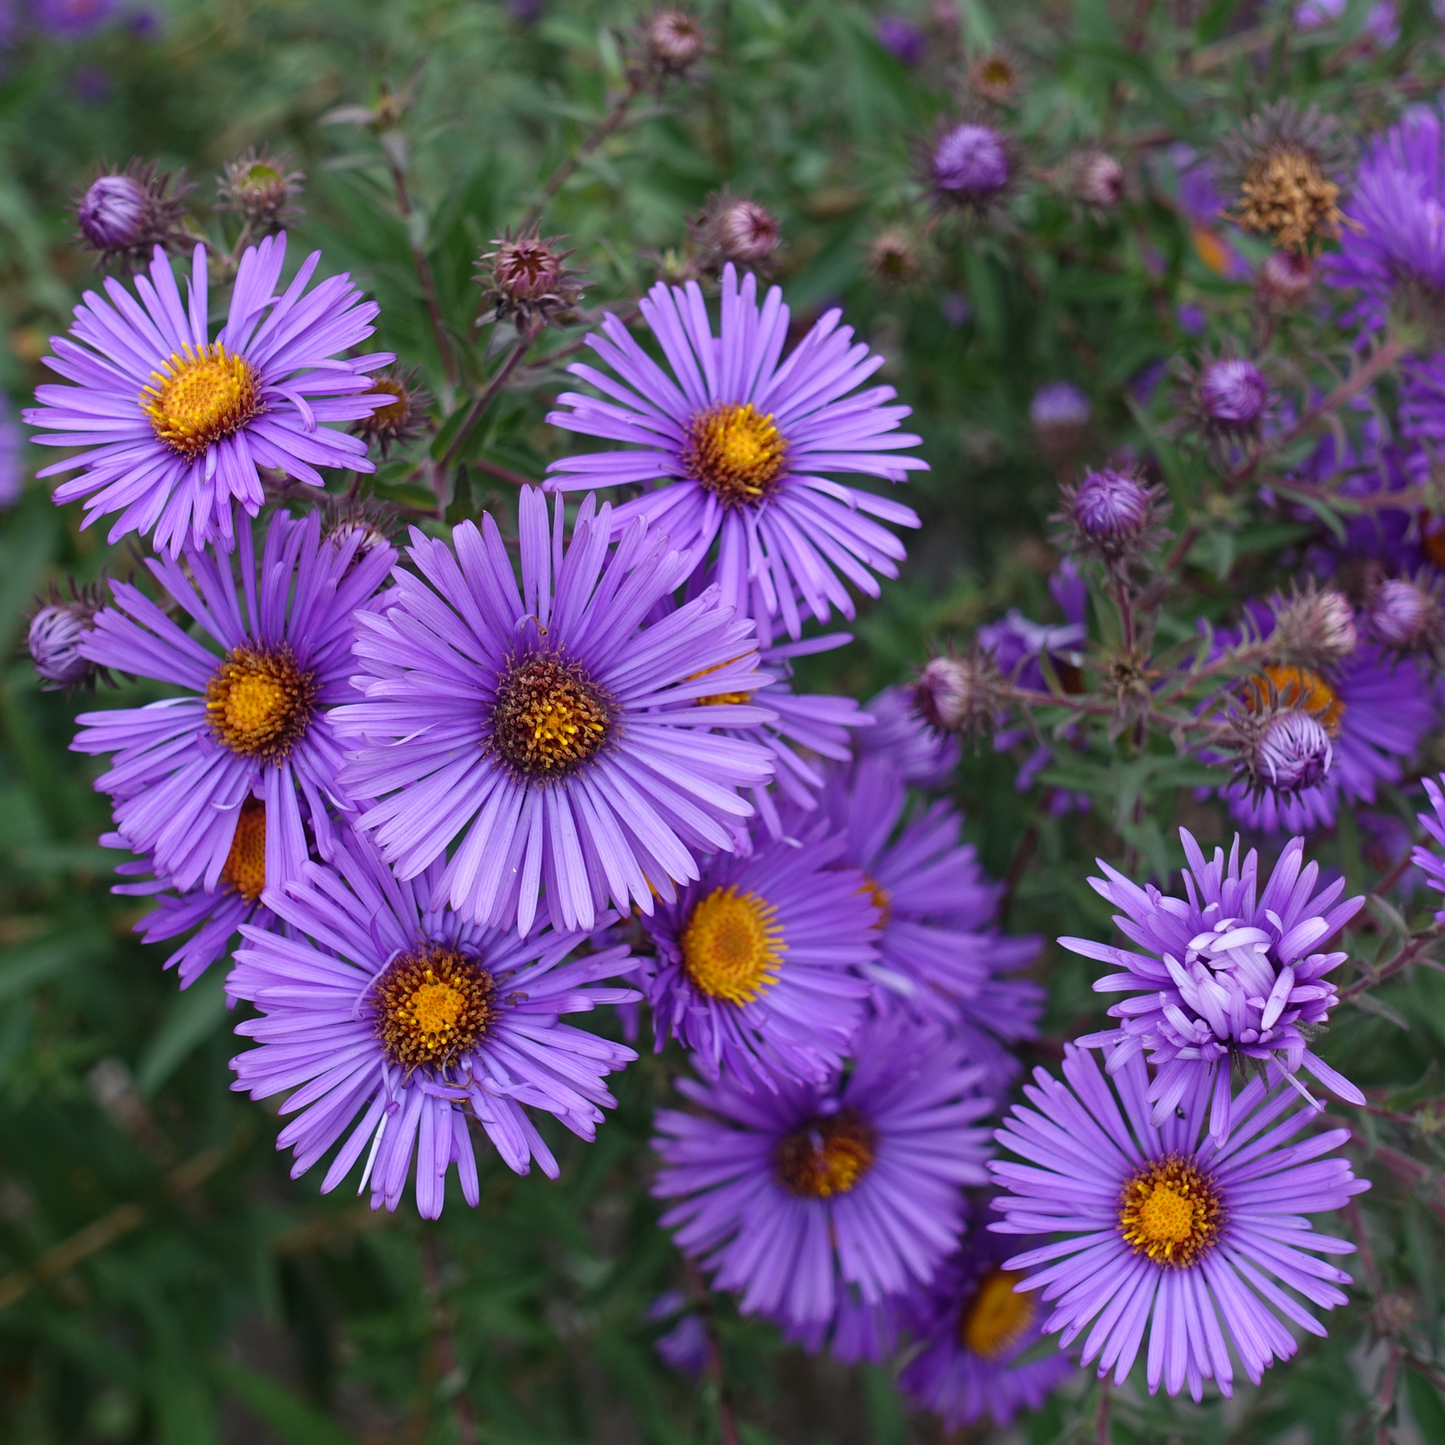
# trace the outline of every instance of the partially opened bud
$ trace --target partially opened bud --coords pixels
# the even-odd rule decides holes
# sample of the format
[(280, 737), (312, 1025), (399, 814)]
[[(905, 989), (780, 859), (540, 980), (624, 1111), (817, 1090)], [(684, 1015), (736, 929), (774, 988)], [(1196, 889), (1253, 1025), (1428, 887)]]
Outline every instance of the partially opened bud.
[(1137, 556), (1159, 538), (1158, 524), (1168, 511), (1158, 488), (1145, 483), (1135, 472), (1107, 468), (1089, 472), (1080, 484), (1061, 487), (1062, 508), (1056, 519), (1066, 524), (1067, 532), (1061, 541), (1079, 554), (1115, 564)]
[(658, 75), (679, 76), (700, 59), (706, 47), (706, 34), (697, 16), (681, 8), (667, 8), (658, 12), (645, 21), (642, 30), (643, 45), (649, 66)]
[(1333, 759), (1332, 743), (1324, 727), (1316, 718), (1305, 712), (1287, 711), (1272, 718), (1261, 730), (1256, 747), (1248, 759), (1246, 769), (1258, 791), (1269, 791), (1284, 799), (1320, 785), (1329, 773)]
[(1384, 647), (1400, 656), (1415, 655), (1426, 657), (1436, 666), (1445, 661), (1445, 613), (1435, 588), (1403, 577), (1380, 581), (1371, 591), (1366, 608), (1367, 627), (1372, 637)]
[(760, 203), (749, 197), (737, 196), (725, 188), (709, 195), (702, 211), (686, 221), (697, 253), (697, 262), (702, 269), (717, 272), (729, 263), (756, 268), (768, 260), (777, 249), (780, 241), (780, 226), (777, 218)]
[(78, 588), (72, 579), (68, 600), (52, 584), (48, 599), (32, 616), (27, 636), (27, 646), (35, 670), (41, 679), (42, 690), (53, 691), (84, 685), (92, 687), (97, 676), (109, 677), (82, 654), (82, 643), (94, 627), (94, 617), (101, 605), (98, 588)]
[(476, 276), (486, 298), (494, 304), (496, 318), (529, 327), (545, 325), (550, 319), (573, 309), (582, 297), (581, 276), (564, 264), (574, 251), (559, 249), (563, 237), (542, 238), (534, 231), (514, 238), (508, 233), (494, 240), (495, 251), (482, 254)]
[(1348, 657), (1355, 651), (1358, 641), (1353, 607), (1342, 593), (1332, 587), (1318, 588), (1312, 580), (1303, 590), (1296, 589), (1288, 600), (1276, 596), (1271, 604), (1275, 613), (1275, 627), (1271, 636), (1281, 662), (1312, 668), (1327, 666)]
[(1202, 370), (1199, 381), (1199, 398), (1202, 411), (1212, 422), (1223, 428), (1244, 430), (1258, 422), (1267, 408), (1269, 397), (1268, 383), (1258, 366), (1248, 359), (1225, 357), (1207, 364)]
[(113, 262), (125, 262), (133, 270), (150, 263), (156, 244), (175, 250), (195, 241), (179, 229), (187, 195), (194, 187), (184, 182), (184, 173), (158, 173), (155, 162), (144, 164), (134, 158), (122, 172), (100, 169), (88, 187), (74, 201), (80, 244), (98, 253), (97, 268)]
[(1103, 151), (1093, 150), (1083, 152), (1074, 158), (1069, 168), (1072, 192), (1079, 201), (1097, 210), (1105, 210), (1117, 205), (1122, 196), (1124, 187), (1124, 171), (1120, 162), (1113, 156)]
[(81, 232), (94, 248), (102, 251), (123, 250), (138, 243), (145, 227), (148, 205), (145, 191), (132, 176), (122, 174), (108, 174), (97, 177), (83, 195), (77, 207), (77, 218)]
[(933, 658), (921, 671), (914, 687), (914, 702), (919, 715), (939, 732), (980, 736), (990, 731), (1001, 705), (999, 672), (991, 657), (976, 649), (962, 657), (944, 655)]

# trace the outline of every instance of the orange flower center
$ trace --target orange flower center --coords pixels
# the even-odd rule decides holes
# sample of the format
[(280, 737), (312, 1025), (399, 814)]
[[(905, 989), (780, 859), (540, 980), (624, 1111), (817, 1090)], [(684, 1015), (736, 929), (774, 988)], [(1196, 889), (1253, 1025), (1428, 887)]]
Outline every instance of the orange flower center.
[(203, 455), (209, 447), (231, 436), (263, 410), (259, 381), (251, 365), (242, 357), (229, 353), (221, 343), (196, 348), (186, 343), (182, 353), (173, 353), (140, 394), (140, 406), (149, 418), (156, 436), (174, 451), (191, 461)]

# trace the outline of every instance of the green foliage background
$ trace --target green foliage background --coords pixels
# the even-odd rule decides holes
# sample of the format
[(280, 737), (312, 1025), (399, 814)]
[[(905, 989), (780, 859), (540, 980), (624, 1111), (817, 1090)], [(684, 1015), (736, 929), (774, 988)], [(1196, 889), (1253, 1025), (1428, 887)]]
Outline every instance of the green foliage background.
[[(488, 1445), (716, 1439), (716, 1388), (673, 1375), (654, 1354), (646, 1306), (665, 1289), (696, 1287), (656, 1223), (645, 1138), (678, 1061), (647, 1055), (619, 1080), (620, 1107), (591, 1148), (561, 1136), (562, 1180), (517, 1179), (494, 1161), (475, 1212), (454, 1203), (435, 1227), (288, 1179), (271, 1112), (228, 1093), (231, 1040), (218, 967), (185, 995), (131, 936), (135, 906), (109, 895), (108, 810), (89, 786), (99, 767), (65, 751), (81, 700), (42, 692), (19, 649), (31, 597), (52, 579), (135, 566), (32, 484), (0, 528), (0, 1442), (450, 1443), (468, 1423)], [(1044, 380), (1074, 379), (1095, 399), (1094, 459), (1121, 445), (1162, 448), (1177, 518), (1202, 517), (1190, 589), (1162, 624), (1176, 638), (1279, 575), (1279, 556), (1304, 530), (1268, 515), (1206, 512), (1207, 468), (1154, 435), (1168, 398), (1141, 411), (1126, 383), (1185, 345), (1178, 306), (1203, 306), (1212, 338), (1249, 337), (1252, 292), (1209, 269), (1152, 157), (1167, 140), (1207, 150), (1259, 101), (1285, 92), (1373, 130), (1445, 76), (1429, 7), (1408, 0), (1394, 47), (1361, 44), (1364, 0), (1322, 31), (1292, 31), (1287, 8), (1227, 0), (958, 1), (913, 16), (932, 33), (928, 62), (910, 71), (874, 41), (874, 12), (850, 0), (714, 0), (703, 8), (715, 45), (697, 82), (671, 88), (584, 164), (547, 214), (589, 273), (587, 304), (628, 303), (686, 238), (682, 219), (724, 182), (765, 202), (783, 221), (780, 279), (798, 316), (839, 300), (915, 413), (932, 469), (909, 489), (925, 521), (902, 579), (862, 609), (854, 645), (815, 664), (808, 681), (863, 697), (1011, 605), (1048, 618), (1046, 524), (1058, 481), (1028, 431), (1028, 399)], [(443, 413), (456, 407), (426, 321), (410, 246), (423, 247), (472, 382), (489, 368), (476, 343), (474, 261), (596, 121), (621, 78), (629, 5), (549, 0), (533, 22), (490, 0), (177, 0), (145, 36), (118, 15), (82, 39), (30, 39), (0, 58), (0, 382), (17, 407), (43, 375), (37, 359), (90, 278), (65, 208), (100, 156), (188, 166), (204, 217), (219, 165), (253, 142), (289, 150), (310, 178), (291, 256), (317, 246), (382, 302), (379, 342), (422, 368)], [(1442, 1169), (1434, 1064), (1445, 1040), (1445, 978), (1422, 966), (1344, 1011), (1327, 1049), (1392, 1115), (1355, 1117), (1358, 1164), (1377, 1184), (1360, 1208), (1374, 1271), (1320, 1340), (1226, 1407), (1114, 1394), (1115, 1441), (1445, 1441), (1445, 1401), (1423, 1367), (1440, 1360)], [(1059, 821), (1012, 788), (1016, 758), (988, 753), (964, 763), (957, 795), (993, 874), (1016, 873), (1011, 930), (1108, 935), (1108, 915), (1083, 882), (1095, 853), (1146, 872), (1180, 862), (1169, 837), (1180, 820), (1217, 839), (1224, 821), (1187, 795), (1198, 769), (1159, 751), (1086, 750), (1043, 779), (1091, 794), (1093, 812)], [(1006, 226), (939, 234), (923, 282), (891, 293), (869, 278), (866, 246), (880, 224), (923, 215), (908, 144), (952, 105), (963, 54), (1010, 44), (1027, 82), (1013, 119), (1031, 170)], [(937, 1441), (941, 1429), (900, 1405), (885, 1371), (812, 1362), (717, 1299), (713, 1304), (745, 1442)], [(564, 377), (545, 364), (523, 370), (465, 456), (534, 477), (568, 442), (541, 419)], [(418, 69), (419, 102), (405, 121), (415, 216), (398, 215), (379, 145), (365, 130), (319, 123), (332, 106), (368, 103)], [(1050, 948), (1037, 969), (1051, 989), (1046, 1037), (1026, 1060), (1046, 1063), (1096, 1015), (1089, 967)], [(1128, 198), (1105, 218), (1086, 213), (1048, 180), (1073, 147), (1097, 140), (1125, 159)], [(1083, 1377), (1009, 1437), (1036, 1443), (1096, 1437), (1098, 1393)], [(1380, 874), (1349, 819), (1315, 851), (1365, 887)], [(1408, 1306), (1395, 1330), (1418, 1362), (1382, 1391), (1381, 1298)], [(1347, 339), (1305, 319), (1279, 342), (1311, 366), (1344, 352)], [(474, 465), (452, 505), (511, 506), (511, 492)], [(380, 494), (417, 502), (404, 459), (380, 474)], [(1375, 923), (1357, 953), (1387, 945), (1389, 923)], [(971, 319), (948, 321), (948, 297), (966, 297)], [(1401, 791), (1386, 803), (1411, 822), (1415, 803)]]

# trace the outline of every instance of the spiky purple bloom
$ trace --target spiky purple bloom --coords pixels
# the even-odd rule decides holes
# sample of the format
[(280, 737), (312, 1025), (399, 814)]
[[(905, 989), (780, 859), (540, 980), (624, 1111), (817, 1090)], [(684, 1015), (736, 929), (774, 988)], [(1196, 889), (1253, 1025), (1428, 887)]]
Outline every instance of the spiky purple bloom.
[(112, 544), (128, 532), (153, 533), (153, 545), (175, 557), (184, 545), (234, 547), (234, 503), (254, 518), (265, 498), (258, 467), (278, 468), (297, 481), (323, 486), (318, 466), (372, 470), (363, 441), (324, 424), (357, 421), (379, 406), (366, 373), (392, 360), (388, 354), (345, 356), (371, 334), (377, 304), (365, 301), (346, 275), (329, 278), (305, 293), (321, 257), (313, 252), (283, 294), (277, 294), (286, 248), (284, 233), (247, 249), (240, 262), (226, 324), (209, 339), (206, 247), (197, 245), (185, 305), (161, 247), (133, 293), (113, 277), (104, 282), (109, 302), (87, 291), (68, 336), (51, 339), (56, 353), (44, 363), (74, 386), (42, 385), (24, 420), (45, 432), (33, 439), (42, 445), (88, 449), (40, 471), (41, 477), (82, 469), (55, 489), (57, 504), (85, 498), (85, 527), (104, 514), (120, 513), (108, 536)]
[(948, 128), (933, 144), (930, 160), (931, 179), (936, 190), (950, 198), (970, 203), (986, 201), (997, 195), (1009, 181), (1011, 172), (1007, 141), (999, 131), (985, 124), (966, 122)]
[(491, 515), (455, 527), (451, 545), (413, 530), (409, 557), (416, 571), (397, 568), (385, 611), (357, 617), (357, 687), (366, 697), (332, 715), (339, 734), (353, 746), (343, 783), (357, 798), (380, 799), (359, 821), (403, 880), (415, 878), (458, 844), (436, 881), (437, 899), (480, 923), (529, 931), (540, 912), (562, 928), (591, 930), (609, 898), (621, 912), (674, 900), (673, 884), (698, 878), (697, 854), (734, 849), (730, 826), (753, 812), (736, 789), (761, 786), (772, 776), (771, 750), (716, 731), (769, 724), (776, 715), (751, 704), (696, 705), (706, 695), (755, 693), (769, 682), (758, 672), (753, 625), (707, 590), (649, 627), (643, 621), (690, 573), (691, 563), (637, 516), (609, 552), (609, 536), (617, 533), (611, 508), (583, 500), (570, 544), (564, 548), (562, 499), (550, 528), (544, 495), (527, 488), (519, 501), (521, 589), (507, 548)]
[(1225, 357), (1206, 364), (1201, 370), (1198, 383), (1200, 410), (1217, 427), (1243, 430), (1254, 426), (1263, 415), (1269, 401), (1269, 386), (1264, 374), (1255, 363), (1245, 358)]
[(336, 780), (342, 757), (333, 733), (333, 705), (351, 696), (353, 621), (386, 577), (394, 553), (378, 546), (357, 562), (358, 536), (339, 546), (321, 535), (318, 513), (299, 521), (279, 512), (269, 522), (258, 567), (251, 525), (242, 526), (233, 557), (188, 550), (182, 561), (159, 559), (146, 564), (168, 595), (220, 648), (219, 654), (185, 631), (133, 585), (111, 582), (114, 605), (102, 609), (79, 644), (82, 655), (100, 667), (172, 684), (184, 695), (138, 707), (81, 714), (73, 750), (92, 754), (116, 752), (113, 766), (95, 785), (113, 797), (116, 828), (132, 851), (152, 857), (157, 872), (181, 891), (216, 888), (231, 849), (242, 804), (253, 795), (266, 804), (265, 875), (275, 885), (294, 877), (308, 854), (303, 819), (325, 857), (335, 836), (329, 808), (346, 805)]
[(1324, 1310), (1345, 1304), (1349, 1275), (1313, 1256), (1354, 1252), (1353, 1244), (1316, 1233), (1303, 1216), (1339, 1208), (1368, 1187), (1342, 1158), (1322, 1158), (1349, 1138), (1348, 1129), (1324, 1131), (1290, 1143), (1316, 1117), (1310, 1108), (1291, 1108), (1295, 1095), (1254, 1078), (1234, 1098), (1235, 1130), (1222, 1147), (1204, 1131), (1211, 1109), (1209, 1084), (1200, 1074), (1159, 1124), (1151, 1123), (1145, 1063), (1136, 1053), (1117, 1071), (1112, 1088), (1088, 1052), (1066, 1044), (1063, 1083), (1038, 1068), (1025, 1093), (1032, 1107), (1016, 1106), (995, 1136), (1000, 1145), (1025, 1161), (997, 1160), (990, 1167), (1004, 1193), (993, 1206), (1006, 1216), (990, 1228), (1007, 1235), (1063, 1234), (1059, 1241), (1015, 1255), (1004, 1266), (1026, 1273), (1020, 1289), (1040, 1289), (1056, 1307), (1044, 1327), (1067, 1349), (1094, 1320), (1082, 1357), (1123, 1384), (1147, 1336), (1148, 1390), (1176, 1394), (1187, 1385), (1196, 1402), (1210, 1377), (1225, 1396), (1233, 1394), (1231, 1344), (1249, 1379), (1258, 1385), (1264, 1368), (1295, 1353), (1296, 1341), (1280, 1319), (1321, 1337), (1327, 1331), (1293, 1294)]
[(880, 997), (895, 1000), (918, 1018), (956, 1027), (962, 1017), (975, 1016), (977, 994), (995, 969), (1006, 972), (1024, 966), (1038, 955), (1042, 941), (1036, 937), (1003, 938), (994, 923), (1001, 889), (986, 879), (973, 846), (961, 843), (961, 818), (950, 803), (942, 799), (904, 820), (908, 798), (904, 781), (885, 758), (861, 758), (850, 770), (836, 769), (824, 799), (827, 813), (845, 841), (841, 863), (862, 873), (865, 889), (876, 910), (878, 960), (864, 970), (880, 987)]
[(1054, 1350), (1039, 1358), (1026, 1358), (1043, 1334), (1041, 1312), (1031, 1295), (1007, 1292), (1022, 1277), (1003, 1268), (1004, 1259), (1018, 1252), (1017, 1243), (985, 1230), (982, 1216), (973, 1223), (960, 1250), (942, 1265), (931, 1285), (908, 1300), (907, 1311), (919, 1347), (899, 1377), (899, 1388), (916, 1406), (939, 1416), (949, 1432), (974, 1424), (986, 1416), (999, 1428), (1007, 1427), (1020, 1410), (1035, 1410), (1077, 1368), (1068, 1356)]
[(1382, 325), (1391, 299), (1402, 286), (1422, 288), (1426, 295), (1438, 296), (1445, 291), (1445, 227), (1442, 223), (1442, 206), (1445, 202), (1445, 150), (1442, 146), (1442, 119), (1440, 111), (1420, 104), (1408, 109), (1397, 124), (1373, 140), (1359, 164), (1352, 198), (1342, 211), (1354, 224), (1343, 228), (1338, 253), (1324, 258), (1324, 275), (1335, 286), (1357, 289), (1363, 294), (1357, 318), (1374, 329)]
[(619, 319), (609, 314), (588, 344), (619, 378), (580, 362), (568, 368), (610, 400), (564, 392), (548, 421), (573, 432), (637, 444), (639, 448), (567, 457), (551, 464), (547, 488), (560, 491), (659, 481), (665, 484), (619, 506), (613, 514), (614, 536), (642, 515), (698, 568), (717, 542), (716, 574), (724, 603), (758, 620), (762, 639), (770, 641), (769, 620), (778, 617), (794, 639), (801, 635), (802, 607), (823, 623), (835, 608), (848, 618), (856, 611), (844, 580), (877, 597), (877, 575), (894, 578), (905, 547), (873, 518), (917, 528), (917, 514), (898, 502), (828, 480), (824, 473), (856, 473), (902, 483), (909, 471), (928, 468), (920, 458), (893, 454), (921, 439), (895, 430), (910, 408), (886, 405), (897, 393), (887, 385), (852, 394), (881, 364), (830, 309), (780, 364), (790, 314), (775, 286), (759, 308), (756, 277), (723, 270), (720, 337), (714, 337), (701, 290), (695, 281), (679, 290), (656, 284), (640, 306), (665, 356), (670, 372), (649, 358)]
[(526, 1110), (544, 1110), (588, 1142), (614, 1100), (602, 1079), (637, 1057), (632, 1050), (559, 1022), (559, 1016), (636, 998), (633, 990), (593, 986), (633, 967), (624, 948), (607, 948), (566, 963), (583, 936), (543, 930), (527, 941), (509, 930), (486, 930), (428, 902), (438, 891), (439, 864), (410, 882), (398, 882), (366, 839), (351, 835), (337, 846), (331, 867), (310, 863), (285, 891), (268, 887), (263, 899), (296, 937), (246, 926), (226, 991), (253, 1004), (261, 1016), (243, 1021), (235, 1031), (259, 1044), (232, 1060), (237, 1088), (258, 1099), (289, 1093), (279, 1113), (298, 1115), (279, 1134), (277, 1148), (295, 1148), (292, 1178), (302, 1176), (339, 1143), (320, 1190), (335, 1189), (367, 1150), (358, 1193), (370, 1183), (372, 1208), (396, 1209), (415, 1156), (415, 1197), (422, 1218), (440, 1216), (448, 1171), (455, 1164), (464, 1199), (475, 1207), (480, 1195), (469, 1121), (479, 1123), (511, 1170), (526, 1175), (533, 1159), (550, 1179), (559, 1167)]
[(124, 173), (99, 175), (87, 188), (77, 208), (78, 223), (87, 240), (99, 251), (123, 250), (134, 244), (144, 228), (148, 212), (148, 198), (145, 190), (134, 177)]
[(775, 1089), (784, 1081), (818, 1081), (841, 1065), (861, 1025), (870, 988), (863, 972), (878, 959), (876, 909), (860, 872), (837, 868), (844, 841), (820, 823), (800, 838), (756, 845), (748, 857), (716, 856), (704, 864), (700, 880), (680, 890), (676, 903), (662, 903), (643, 924), (657, 957), (639, 981), (651, 1009), (657, 1051), (673, 1036), (694, 1052), (696, 1068), (711, 1080), (727, 1074), (743, 1088)]
[(960, 751), (959, 737), (951, 733), (938, 733), (918, 712), (913, 689), (894, 686), (885, 689), (865, 704), (866, 711), (874, 720), (872, 725), (861, 730), (855, 740), (856, 756), (883, 759), (896, 769), (904, 781), (925, 788), (942, 787), (957, 768)]
[(819, 1087), (787, 1082), (776, 1092), (747, 1092), (729, 1078), (710, 1088), (692, 1080), (679, 1080), (678, 1088), (707, 1114), (658, 1111), (654, 1146), (663, 1161), (652, 1192), (674, 1203), (661, 1219), (682, 1250), (713, 1273), (713, 1287), (741, 1292), (741, 1310), (804, 1326), (832, 1319), (840, 1297), (852, 1286), (865, 1306), (929, 1281), (954, 1245), (962, 1216), (962, 1186), (985, 1180), (986, 1132), (976, 1126), (993, 1105), (979, 1090), (983, 1071), (966, 1063), (960, 1045), (939, 1032), (897, 1019), (872, 1022), (859, 1034), (852, 1071)]
[(1324, 1025), (1337, 999), (1337, 985), (1326, 978), (1349, 954), (1318, 951), (1363, 907), (1363, 896), (1336, 903), (1346, 884), (1340, 878), (1315, 895), (1319, 863), (1303, 864), (1303, 838), (1289, 841), (1261, 895), (1258, 891), (1258, 854), (1252, 849), (1241, 864), (1237, 834), (1227, 861), (1220, 847), (1207, 862), (1193, 836), (1179, 830), (1188, 865), (1181, 875), (1186, 899), (1164, 895), (1152, 884), (1141, 887), (1099, 859), (1105, 878), (1089, 878), (1090, 887), (1121, 911), (1113, 923), (1137, 948), (1120, 948), (1070, 936), (1058, 940), (1069, 951), (1123, 969), (1095, 980), (1095, 992), (1139, 994), (1108, 1009), (1120, 1026), (1077, 1040), (1083, 1046), (1109, 1049), (1109, 1072), (1115, 1073), (1146, 1051), (1157, 1072), (1148, 1089), (1155, 1124), (1161, 1124), (1201, 1081), (1210, 1103), (1210, 1136), (1221, 1144), (1231, 1133), (1231, 1066), (1249, 1060), (1271, 1063), (1301, 1094), (1309, 1095), (1295, 1075), (1303, 1068), (1335, 1095), (1359, 1106), (1364, 1094), (1306, 1046)]

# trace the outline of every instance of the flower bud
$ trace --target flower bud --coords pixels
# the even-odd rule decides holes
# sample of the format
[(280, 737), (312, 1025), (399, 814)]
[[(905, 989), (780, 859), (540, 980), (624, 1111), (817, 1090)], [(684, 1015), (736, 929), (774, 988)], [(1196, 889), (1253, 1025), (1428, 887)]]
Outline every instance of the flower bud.
[(999, 689), (1000, 677), (992, 658), (976, 649), (963, 657), (944, 655), (933, 658), (921, 671), (913, 690), (915, 706), (920, 716), (938, 732), (980, 736), (990, 730), (1000, 705)]
[(305, 175), (298, 171), (288, 171), (289, 152), (273, 158), (264, 145), (259, 153), (253, 145), (244, 154), (228, 164), (218, 180), (217, 208), (235, 213), (250, 225), (253, 234), (259, 237), (282, 229), (285, 222), (302, 214), (301, 209), (290, 202), (301, 193)]
[(1070, 382), (1059, 381), (1046, 384), (1038, 389), (1030, 403), (1029, 414), (1034, 433), (1042, 449), (1051, 457), (1062, 459), (1077, 451), (1085, 439), (1092, 413), (1090, 400), (1082, 390)]
[(1156, 525), (1166, 512), (1158, 489), (1147, 484), (1132, 471), (1103, 469), (1089, 472), (1081, 483), (1061, 488), (1063, 507), (1058, 519), (1066, 523), (1069, 534), (1065, 542), (1084, 555), (1113, 564), (1137, 555), (1158, 537)]
[(1445, 643), (1445, 613), (1434, 590), (1408, 579), (1385, 579), (1372, 589), (1366, 609), (1367, 626), (1372, 636), (1384, 647), (1399, 654), (1420, 653), (1438, 654)]
[(757, 267), (769, 259), (780, 243), (780, 223), (764, 206), (749, 197), (738, 197), (725, 188), (709, 195), (702, 211), (686, 221), (697, 252), (697, 263), (704, 270), (719, 272), (728, 263)]
[(879, 17), (874, 26), (875, 37), (880, 45), (891, 53), (903, 64), (911, 68), (919, 67), (925, 59), (927, 48), (927, 39), (923, 31), (904, 17), (889, 14)]
[(509, 233), (492, 241), (497, 250), (482, 255), (476, 276), (487, 300), (493, 302), (495, 319), (509, 320), (520, 328), (535, 328), (578, 305), (582, 292), (579, 274), (564, 265), (574, 251), (558, 249), (563, 237), (542, 238), (534, 231), (513, 239)]
[(1304, 590), (1296, 589), (1288, 600), (1276, 597), (1271, 602), (1275, 615), (1275, 624), (1271, 639), (1277, 645), (1277, 654), (1282, 662), (1309, 668), (1318, 668), (1344, 659), (1355, 651), (1358, 641), (1353, 608), (1345, 596), (1333, 587), (1318, 589), (1312, 580)]
[(27, 636), (27, 645), (35, 670), (42, 680), (42, 690), (55, 691), (84, 684), (93, 688), (97, 675), (110, 682), (109, 675), (82, 655), (81, 648), (86, 635), (93, 630), (95, 614), (101, 607), (99, 588), (89, 586), (78, 589), (72, 578), (69, 585), (70, 596), (67, 600), (52, 583), (49, 595), (32, 617)]
[(1247, 757), (1245, 769), (1258, 792), (1269, 791), (1282, 798), (1288, 798), (1320, 785), (1327, 776), (1333, 761), (1332, 743), (1324, 727), (1318, 719), (1306, 712), (1291, 710), (1275, 715), (1261, 728), (1255, 750)]
[(1084, 152), (1075, 157), (1070, 167), (1071, 187), (1074, 196), (1084, 204), (1098, 210), (1109, 209), (1118, 204), (1124, 189), (1124, 171), (1120, 161), (1106, 152), (1094, 150)]
[(994, 198), (1007, 184), (1012, 173), (1006, 140), (1002, 133), (990, 126), (966, 121), (947, 128), (933, 146), (930, 158), (931, 176), (935, 192), (958, 203), (977, 206)]
[(338, 499), (327, 504), (323, 509), (322, 536), (330, 541), (340, 550), (345, 548), (355, 536), (359, 539), (349, 565), (353, 567), (380, 546), (390, 545), (399, 524), (399, 515), (393, 507), (372, 497), (359, 501)]
[(1280, 309), (1289, 309), (1299, 304), (1309, 292), (1314, 280), (1314, 263), (1310, 255), (1284, 250), (1276, 250), (1268, 256), (1258, 272), (1257, 288), (1262, 299)]
[(909, 230), (900, 226), (889, 226), (880, 230), (874, 237), (869, 247), (868, 264), (873, 278), (882, 285), (892, 287), (904, 287), (917, 280), (923, 274), (924, 266), (915, 238)]
[(1198, 386), (1200, 408), (1203, 415), (1222, 429), (1244, 430), (1258, 422), (1268, 406), (1269, 388), (1263, 373), (1255, 363), (1246, 359), (1226, 357), (1206, 364), (1200, 374)]
[(667, 8), (658, 12), (645, 22), (642, 35), (646, 56), (651, 69), (661, 76), (680, 76), (701, 57), (706, 46), (706, 36), (698, 17), (681, 8)]
[(969, 87), (980, 97), (996, 104), (1003, 104), (1011, 100), (1020, 88), (1022, 79), (1018, 67), (1007, 53), (991, 52), (980, 57), (970, 67), (968, 75)]
[(148, 205), (144, 189), (134, 178), (125, 174), (108, 174), (97, 177), (83, 195), (77, 208), (77, 217), (80, 229), (86, 239), (95, 249), (103, 251), (123, 250), (137, 243), (145, 227)]

